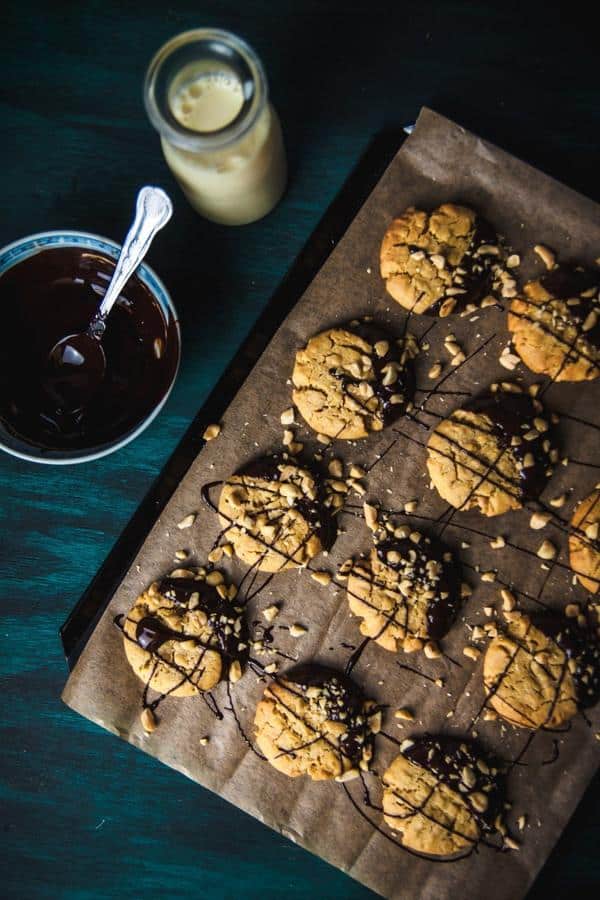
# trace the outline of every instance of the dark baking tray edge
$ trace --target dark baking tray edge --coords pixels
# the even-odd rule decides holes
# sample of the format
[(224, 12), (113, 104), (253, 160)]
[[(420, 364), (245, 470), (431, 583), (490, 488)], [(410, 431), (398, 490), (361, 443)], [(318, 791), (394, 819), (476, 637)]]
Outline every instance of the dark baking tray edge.
[(375, 186), (406, 136), (405, 131), (392, 129), (381, 132), (372, 140), (269, 301), (249, 334), (202, 406), (145, 497), (129, 521), (91, 582), (61, 627), (60, 634), (68, 668), (72, 670), (96, 625), (160, 514), (204, 444), (202, 434), (209, 423), (220, 419), (276, 331), (322, 266)]

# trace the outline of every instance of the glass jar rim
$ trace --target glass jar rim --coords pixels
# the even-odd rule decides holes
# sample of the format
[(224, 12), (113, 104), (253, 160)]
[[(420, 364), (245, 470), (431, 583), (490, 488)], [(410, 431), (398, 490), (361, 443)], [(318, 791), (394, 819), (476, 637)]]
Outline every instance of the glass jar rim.
[[(252, 128), (266, 105), (268, 97), (268, 84), (261, 61), (252, 48), (242, 39), (230, 32), (219, 29), (199, 28), (180, 33), (161, 46), (152, 59), (148, 67), (144, 83), (144, 104), (151, 123), (165, 140), (182, 149), (193, 152), (209, 152), (219, 150), (239, 140)], [(190, 45), (211, 43), (222, 46), (239, 59), (252, 78), (252, 96), (246, 98), (239, 112), (230, 123), (215, 131), (200, 132), (187, 128), (177, 120), (171, 111), (167, 95), (172, 76), (167, 84), (163, 83), (166, 65), (175, 53)]]

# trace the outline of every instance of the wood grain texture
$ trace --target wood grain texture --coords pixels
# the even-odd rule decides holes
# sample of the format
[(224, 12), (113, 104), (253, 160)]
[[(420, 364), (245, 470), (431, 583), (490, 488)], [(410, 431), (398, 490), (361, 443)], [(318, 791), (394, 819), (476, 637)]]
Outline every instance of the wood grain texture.
[[(597, 151), (600, 134), (596, 38), (571, 8), (535, 3), (404, 2), (392, 10), (389, 3), (310, 0), (182, 0), (176, 3), (10, 1), (0, 11), (0, 111), (2, 115), (0, 245), (33, 231), (62, 226), (83, 228), (120, 239), (126, 230), (135, 193), (142, 182), (160, 183), (172, 193), (176, 207), (173, 222), (158, 239), (149, 259), (171, 291), (181, 317), (184, 340), (181, 374), (166, 408), (143, 436), (111, 457), (82, 466), (49, 468), (0, 457), (0, 562), (2, 578), (0, 675), (2, 685), (1, 894), (13, 898), (135, 898), (152, 893), (169, 897), (368, 897), (368, 891), (220, 800), (69, 712), (58, 699), (66, 675), (57, 630), (155, 477), (194, 414), (372, 136), (381, 128), (414, 120), (420, 105), (428, 104), (598, 200)], [(227, 27), (247, 37), (265, 61), (289, 146), (291, 185), (280, 207), (264, 221), (237, 230), (202, 222), (185, 204), (168, 172), (141, 104), (141, 82), (147, 61), (158, 46), (175, 32), (203, 24)], [(599, 784), (591, 789), (531, 893), (533, 898), (591, 897), (600, 877), (597, 852)]]

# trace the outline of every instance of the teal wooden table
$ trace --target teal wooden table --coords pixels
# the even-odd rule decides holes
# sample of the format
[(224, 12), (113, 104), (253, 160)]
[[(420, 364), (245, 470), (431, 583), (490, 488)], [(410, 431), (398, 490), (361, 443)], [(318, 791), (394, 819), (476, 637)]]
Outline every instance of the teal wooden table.
[[(180, 313), (184, 339), (182, 370), (166, 409), (139, 439), (113, 456), (84, 466), (43, 468), (4, 456), (0, 458), (2, 693), (0, 895), (12, 898), (193, 898), (365, 898), (371, 893), (222, 801), (71, 713), (59, 700), (66, 673), (57, 630), (173, 450), (197, 410), (375, 132), (414, 120), (421, 104), (430, 105), (598, 200), (597, 151), (600, 135), (597, 35), (576, 16), (576, 4), (528, 3), (406, 2), (398, 4), (279, 0), (183, 0), (161, 3), (9, 1), (0, 14), (0, 106), (3, 124), (0, 173), (0, 245), (33, 231), (65, 226), (91, 230), (120, 240), (127, 228), (135, 191), (144, 181), (164, 185), (175, 199), (175, 217), (150, 252), (150, 261), (168, 285)], [(141, 83), (146, 63), (157, 47), (175, 32), (201, 25), (223, 26), (244, 35), (264, 59), (285, 130), (291, 169), (290, 189), (280, 207), (264, 221), (238, 230), (203, 223), (186, 205), (169, 175), (141, 104)], [(600, 882), (598, 784), (590, 790), (531, 893), (532, 898), (591, 897)]]

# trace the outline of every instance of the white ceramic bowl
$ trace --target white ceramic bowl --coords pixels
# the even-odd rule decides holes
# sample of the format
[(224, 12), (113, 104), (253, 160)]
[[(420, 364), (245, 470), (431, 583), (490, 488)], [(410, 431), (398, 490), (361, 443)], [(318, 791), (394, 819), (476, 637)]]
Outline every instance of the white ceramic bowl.
[[(150, 291), (159, 305), (166, 322), (174, 324), (177, 340), (176, 363), (171, 381), (163, 397), (138, 424), (124, 434), (105, 444), (82, 450), (46, 450), (15, 436), (0, 421), (0, 448), (17, 457), (39, 463), (59, 465), (79, 463), (105, 456), (117, 450), (136, 438), (156, 417), (166, 402), (175, 381), (179, 367), (181, 348), (180, 332), (177, 314), (170, 296), (164, 285), (152, 269), (143, 263), (136, 272), (138, 277)], [(56, 247), (79, 247), (96, 251), (117, 259), (121, 247), (109, 239), (90, 233), (73, 230), (58, 230), (34, 234), (20, 239), (0, 249), (0, 277), (11, 267), (38, 252)]]

